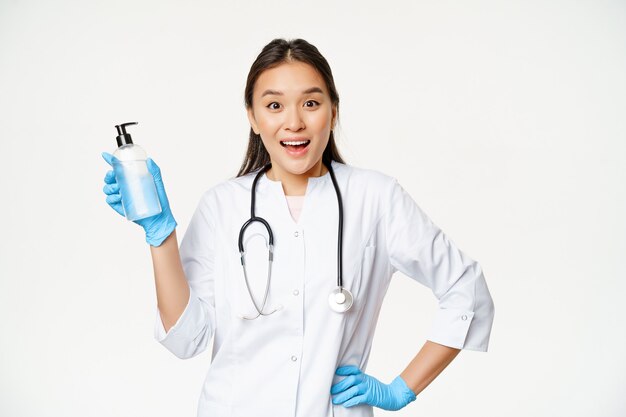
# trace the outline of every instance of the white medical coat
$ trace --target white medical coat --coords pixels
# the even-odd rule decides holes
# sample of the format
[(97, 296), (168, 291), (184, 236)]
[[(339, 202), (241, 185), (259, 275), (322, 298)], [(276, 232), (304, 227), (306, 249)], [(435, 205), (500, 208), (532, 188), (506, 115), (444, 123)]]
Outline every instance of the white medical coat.
[[(181, 259), (190, 288), (190, 299), (178, 322), (166, 333), (157, 310), (155, 338), (177, 357), (190, 358), (204, 351), (213, 337), (212, 360), (200, 395), (198, 417), (272, 417), (373, 416), (372, 407), (365, 405), (348, 408), (332, 405), (330, 387), (343, 378), (333, 374), (339, 365), (355, 365), (365, 372), (380, 309), (392, 275), (398, 271), (429, 287), (438, 299), (439, 307), (427, 339), (454, 348), (487, 351), (494, 313), (494, 305), (479, 264), (461, 252), (424, 213), (394, 178), (375, 171), (331, 162), (343, 199), (343, 282), (355, 297), (352, 309), (343, 314), (332, 311), (328, 303), (329, 294), (337, 287), (337, 259), (338, 205), (330, 174), (309, 178), (303, 210), (297, 223), (291, 217), (281, 182), (269, 180), (265, 174), (257, 182), (255, 214), (266, 219), (273, 230), (274, 252), (270, 291), (264, 311), (280, 308), (278, 312), (249, 321), (238, 316), (257, 315), (245, 285), (238, 245), (240, 228), (250, 217), (251, 186), (256, 172), (220, 183), (203, 194), (180, 246)], [(247, 270), (253, 293), (260, 304), (263, 297), (268, 270), (265, 228), (257, 222), (247, 228), (245, 241)]]

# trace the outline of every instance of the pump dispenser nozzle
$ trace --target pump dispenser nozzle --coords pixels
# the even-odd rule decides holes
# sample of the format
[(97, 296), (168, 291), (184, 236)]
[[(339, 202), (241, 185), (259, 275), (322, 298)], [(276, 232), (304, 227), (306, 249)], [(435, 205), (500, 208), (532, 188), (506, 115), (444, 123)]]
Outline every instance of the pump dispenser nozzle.
[(131, 136), (131, 135), (126, 132), (126, 126), (131, 125), (135, 125), (139, 123), (137, 122), (129, 122), (118, 125), (115, 126), (117, 130), (118, 135), (116, 138), (118, 146), (119, 147), (120, 147), (126, 144), (132, 144), (133, 142)]

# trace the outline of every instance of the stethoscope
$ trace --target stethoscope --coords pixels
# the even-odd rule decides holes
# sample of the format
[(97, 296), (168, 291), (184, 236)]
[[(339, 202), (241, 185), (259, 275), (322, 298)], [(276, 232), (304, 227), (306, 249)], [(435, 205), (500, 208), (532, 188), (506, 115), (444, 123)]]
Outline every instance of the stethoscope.
[[(247, 289), (254, 306), (257, 311), (257, 315), (253, 317), (245, 316), (240, 316), (242, 319), (251, 320), (255, 319), (262, 315), (266, 316), (272, 314), (281, 309), (280, 307), (268, 313), (263, 311), (266, 303), (269, 291), (273, 258), (273, 234), (271, 228), (266, 220), (260, 217), (255, 216), (255, 203), (256, 185), (259, 179), (265, 172), (271, 168), (271, 163), (269, 163), (258, 172), (253, 182), (251, 193), (251, 218), (244, 223), (240, 231), (238, 245)], [(247, 274), (245, 259), (245, 251), (243, 245), (243, 239), (246, 228), (254, 222), (261, 222), (265, 227), (269, 236), (269, 243), (266, 244), (269, 254), (269, 260), (267, 278), (265, 292), (262, 304), (260, 307), (252, 293)], [(338, 253), (337, 266), (338, 270), (337, 287), (329, 294), (328, 301), (331, 309), (336, 312), (341, 313), (348, 311), (351, 307), (353, 303), (353, 297), (351, 292), (343, 287), (342, 268), (342, 241), (343, 211), (342, 200), (338, 185), (330, 162), (326, 165), (330, 174), (337, 197), (339, 213), (338, 232)]]

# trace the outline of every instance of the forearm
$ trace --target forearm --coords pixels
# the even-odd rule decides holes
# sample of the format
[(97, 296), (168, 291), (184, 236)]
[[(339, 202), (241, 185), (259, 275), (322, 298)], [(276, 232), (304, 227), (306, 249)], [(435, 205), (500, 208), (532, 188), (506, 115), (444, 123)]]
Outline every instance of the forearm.
[(178, 243), (176, 235), (176, 230), (174, 230), (161, 245), (157, 247), (150, 245), (150, 249), (152, 257), (157, 297), (157, 301), (160, 314), (165, 330), (168, 331), (175, 324), (187, 305), (189, 298), (189, 287), (183, 270), (178, 247)]
[(429, 385), (448, 365), (457, 355), (460, 351), (460, 349), (453, 348), (435, 343), (427, 340), (422, 348), (415, 357), (401, 374), (401, 376), (411, 390), (417, 395)]

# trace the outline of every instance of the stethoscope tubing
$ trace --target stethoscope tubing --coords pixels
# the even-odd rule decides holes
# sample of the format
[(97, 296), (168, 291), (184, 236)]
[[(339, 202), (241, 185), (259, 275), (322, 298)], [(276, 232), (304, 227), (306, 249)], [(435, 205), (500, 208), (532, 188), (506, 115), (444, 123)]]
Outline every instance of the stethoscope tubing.
[[(251, 192), (251, 217), (243, 225), (239, 233), (238, 246), (241, 258), (241, 262), (244, 272), (244, 277), (247, 289), (256, 310), (258, 314), (254, 317), (241, 316), (241, 318), (249, 320), (255, 319), (261, 315), (270, 315), (277, 311), (276, 309), (269, 313), (264, 313), (263, 311), (268, 297), (271, 277), (271, 270), (273, 259), (273, 233), (268, 222), (264, 218), (255, 216), (256, 186), (258, 181), (261, 176), (271, 168), (271, 163), (268, 163), (258, 172), (253, 181)], [(245, 253), (243, 242), (245, 231), (251, 224), (258, 221), (263, 224), (267, 231), (269, 236), (269, 240), (268, 249), (269, 253), (268, 258), (269, 263), (267, 280), (263, 302), (260, 308), (252, 293), (247, 274), (247, 269), (245, 263)], [(352, 306), (352, 294), (348, 290), (343, 288), (343, 253), (342, 249), (343, 233), (343, 206), (342, 199), (338, 184), (333, 170), (332, 161), (326, 164), (337, 196), (339, 217), (338, 222), (337, 274), (337, 284), (338, 288), (330, 294), (329, 301), (332, 309), (339, 312), (345, 312)], [(340, 295), (341, 301), (333, 301)], [(349, 300), (342, 306), (346, 299)]]
[(337, 284), (339, 288), (343, 288), (342, 261), (343, 258), (342, 253), (343, 222), (343, 208), (342, 199), (337, 181), (330, 163), (329, 162), (328, 169), (337, 195), (338, 209), (339, 213), (338, 228), (338, 247), (337, 276), (338, 274)]

